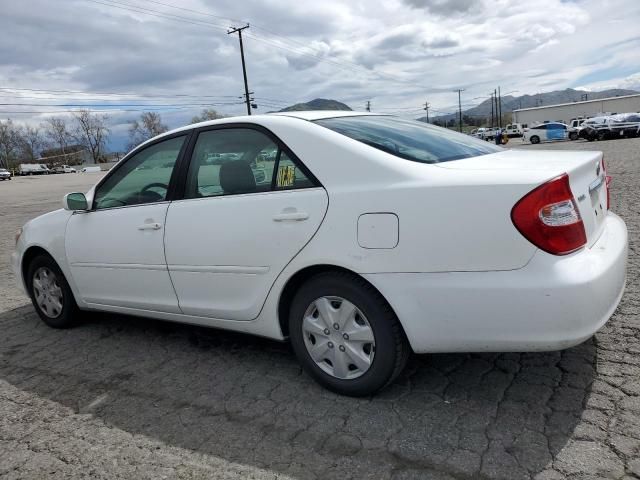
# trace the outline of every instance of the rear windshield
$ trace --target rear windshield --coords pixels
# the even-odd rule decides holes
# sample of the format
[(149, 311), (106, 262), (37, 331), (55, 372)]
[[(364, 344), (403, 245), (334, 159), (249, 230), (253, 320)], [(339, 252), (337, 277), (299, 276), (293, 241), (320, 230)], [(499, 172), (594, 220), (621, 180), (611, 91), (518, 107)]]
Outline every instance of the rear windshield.
[(313, 122), (370, 146), (404, 159), (424, 163), (438, 163), (494, 153), (502, 151), (502, 148), (487, 142), (443, 128), (437, 127), (423, 122), (406, 120), (390, 116), (383, 116), (367, 115), (321, 119)]

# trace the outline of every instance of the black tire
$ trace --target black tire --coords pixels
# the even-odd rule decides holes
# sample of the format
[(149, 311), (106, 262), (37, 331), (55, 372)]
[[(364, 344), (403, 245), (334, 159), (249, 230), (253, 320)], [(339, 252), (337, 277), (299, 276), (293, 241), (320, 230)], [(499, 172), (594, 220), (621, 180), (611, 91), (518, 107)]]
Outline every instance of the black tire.
[[(28, 266), (25, 281), (29, 295), (36, 311), (44, 323), (53, 328), (63, 329), (72, 327), (77, 323), (80, 311), (77, 306), (73, 293), (64, 275), (54, 260), (50, 256), (42, 254), (36, 257), (32, 260)], [(55, 282), (62, 292), (62, 308), (59, 314), (53, 318), (45, 313), (36, 300), (36, 294), (34, 290), (34, 275), (42, 268), (49, 269), (55, 276)]]
[(569, 135), (570, 140), (574, 141), (578, 139), (578, 135), (577, 132), (571, 132)]
[[(289, 328), (291, 344), (303, 368), (321, 385), (337, 393), (350, 396), (368, 396), (392, 383), (403, 369), (411, 352), (404, 332), (396, 316), (387, 302), (374, 288), (360, 277), (344, 272), (327, 272), (316, 275), (304, 283), (294, 296), (289, 313)], [(324, 296), (344, 298), (357, 307), (365, 316), (372, 331), (375, 343), (375, 352), (370, 366), (361, 376), (351, 379), (340, 379), (322, 370), (311, 357), (306, 346), (302, 326), (305, 313), (312, 303)]]
[(597, 137), (598, 141), (604, 141), (608, 139), (608, 135), (606, 132), (602, 131), (600, 132), (598, 132)]
[(531, 144), (538, 144), (540, 143), (540, 139), (537, 135), (533, 135), (535, 136), (530, 137), (530, 140)]

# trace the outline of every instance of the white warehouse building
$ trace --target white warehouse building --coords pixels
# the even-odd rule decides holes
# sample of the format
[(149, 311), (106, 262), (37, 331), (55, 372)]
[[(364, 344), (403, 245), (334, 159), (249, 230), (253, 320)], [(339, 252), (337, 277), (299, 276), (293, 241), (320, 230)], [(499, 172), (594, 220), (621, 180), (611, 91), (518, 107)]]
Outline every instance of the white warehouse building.
[(560, 104), (513, 110), (513, 122), (530, 125), (534, 125), (545, 122), (552, 121), (559, 121), (564, 123), (568, 123), (575, 118), (584, 118), (596, 116), (602, 114), (609, 114), (635, 112), (640, 112), (640, 94), (622, 96)]

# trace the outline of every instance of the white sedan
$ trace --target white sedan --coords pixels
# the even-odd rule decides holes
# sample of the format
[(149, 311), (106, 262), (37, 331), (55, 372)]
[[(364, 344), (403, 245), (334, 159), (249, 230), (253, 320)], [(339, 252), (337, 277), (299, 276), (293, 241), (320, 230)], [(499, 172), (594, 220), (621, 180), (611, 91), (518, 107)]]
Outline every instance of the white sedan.
[(59, 329), (75, 324), (83, 310), (115, 312), (245, 332), (290, 342), (306, 371), (327, 388), (348, 395), (368, 395), (395, 380), (411, 352), (534, 351), (566, 348), (590, 338), (612, 315), (624, 291), (628, 236), (624, 222), (609, 210), (608, 181), (601, 152), (552, 152), (512, 151), (435, 126), (389, 116), (350, 112), (291, 112), (280, 114), (222, 119), (183, 127), (151, 139), (127, 155), (90, 192), (67, 194), (61, 209), (34, 219), (17, 232), (12, 264), (41, 319)]
[(557, 122), (551, 122), (545, 123), (530, 128), (524, 131), (522, 138), (524, 142), (529, 142), (533, 144), (537, 144), (541, 142), (551, 141), (566, 140), (568, 137), (568, 126), (565, 124)]

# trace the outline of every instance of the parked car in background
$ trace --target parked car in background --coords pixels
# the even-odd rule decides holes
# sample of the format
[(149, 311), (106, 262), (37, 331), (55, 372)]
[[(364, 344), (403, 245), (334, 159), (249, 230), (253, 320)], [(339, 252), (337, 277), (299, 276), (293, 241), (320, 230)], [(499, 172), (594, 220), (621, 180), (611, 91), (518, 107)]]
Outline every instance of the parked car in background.
[(571, 140), (577, 140), (579, 137), (579, 133), (582, 129), (582, 125), (586, 119), (572, 119), (568, 126), (568, 138)]
[(37, 175), (48, 174), (51, 172), (46, 165), (42, 164), (20, 164), (18, 168), (18, 175)]
[(101, 167), (97, 166), (86, 166), (88, 167), (83, 167), (81, 170), (82, 173), (97, 173), (101, 172)]
[(593, 117), (585, 120), (579, 133), (579, 138), (583, 138), (589, 141), (593, 141), (597, 140), (602, 141), (614, 137), (612, 126), (612, 115), (603, 115), (601, 116)]
[[(12, 267), (42, 320), (51, 327), (66, 328), (82, 318), (81, 310), (106, 311), (234, 330), (290, 342), (305, 371), (327, 388), (346, 395), (369, 395), (391, 383), (401, 372), (411, 352), (543, 351), (567, 348), (587, 340), (609, 320), (624, 292), (628, 242), (626, 224), (609, 210), (608, 181), (601, 152), (508, 150), (434, 125), (390, 116), (353, 112), (320, 111), (227, 118), (187, 126), (156, 137), (134, 149), (88, 192), (66, 194), (62, 209), (33, 219), (17, 231)], [(235, 153), (218, 167), (208, 164), (209, 153), (217, 151)], [(266, 177), (258, 182), (251, 166), (259, 162)], [(277, 155), (258, 161), (267, 152), (277, 150)], [(158, 168), (172, 160), (174, 168)]]
[(529, 126), (526, 124), (514, 123), (512, 124), (507, 124), (502, 133), (506, 133), (509, 138), (513, 138), (522, 137), (526, 128)]
[(565, 140), (567, 139), (567, 124), (556, 122), (548, 122), (550, 123), (545, 123), (529, 128), (523, 135), (523, 141), (532, 143), (533, 144), (537, 144), (541, 142)]
[(76, 173), (76, 169), (67, 165), (61, 165), (53, 168), (52, 173)]
[(12, 173), (7, 170), (8, 169), (0, 168), (0, 180), (4, 181), (5, 180), (11, 180), (12, 175), (10, 174)]

